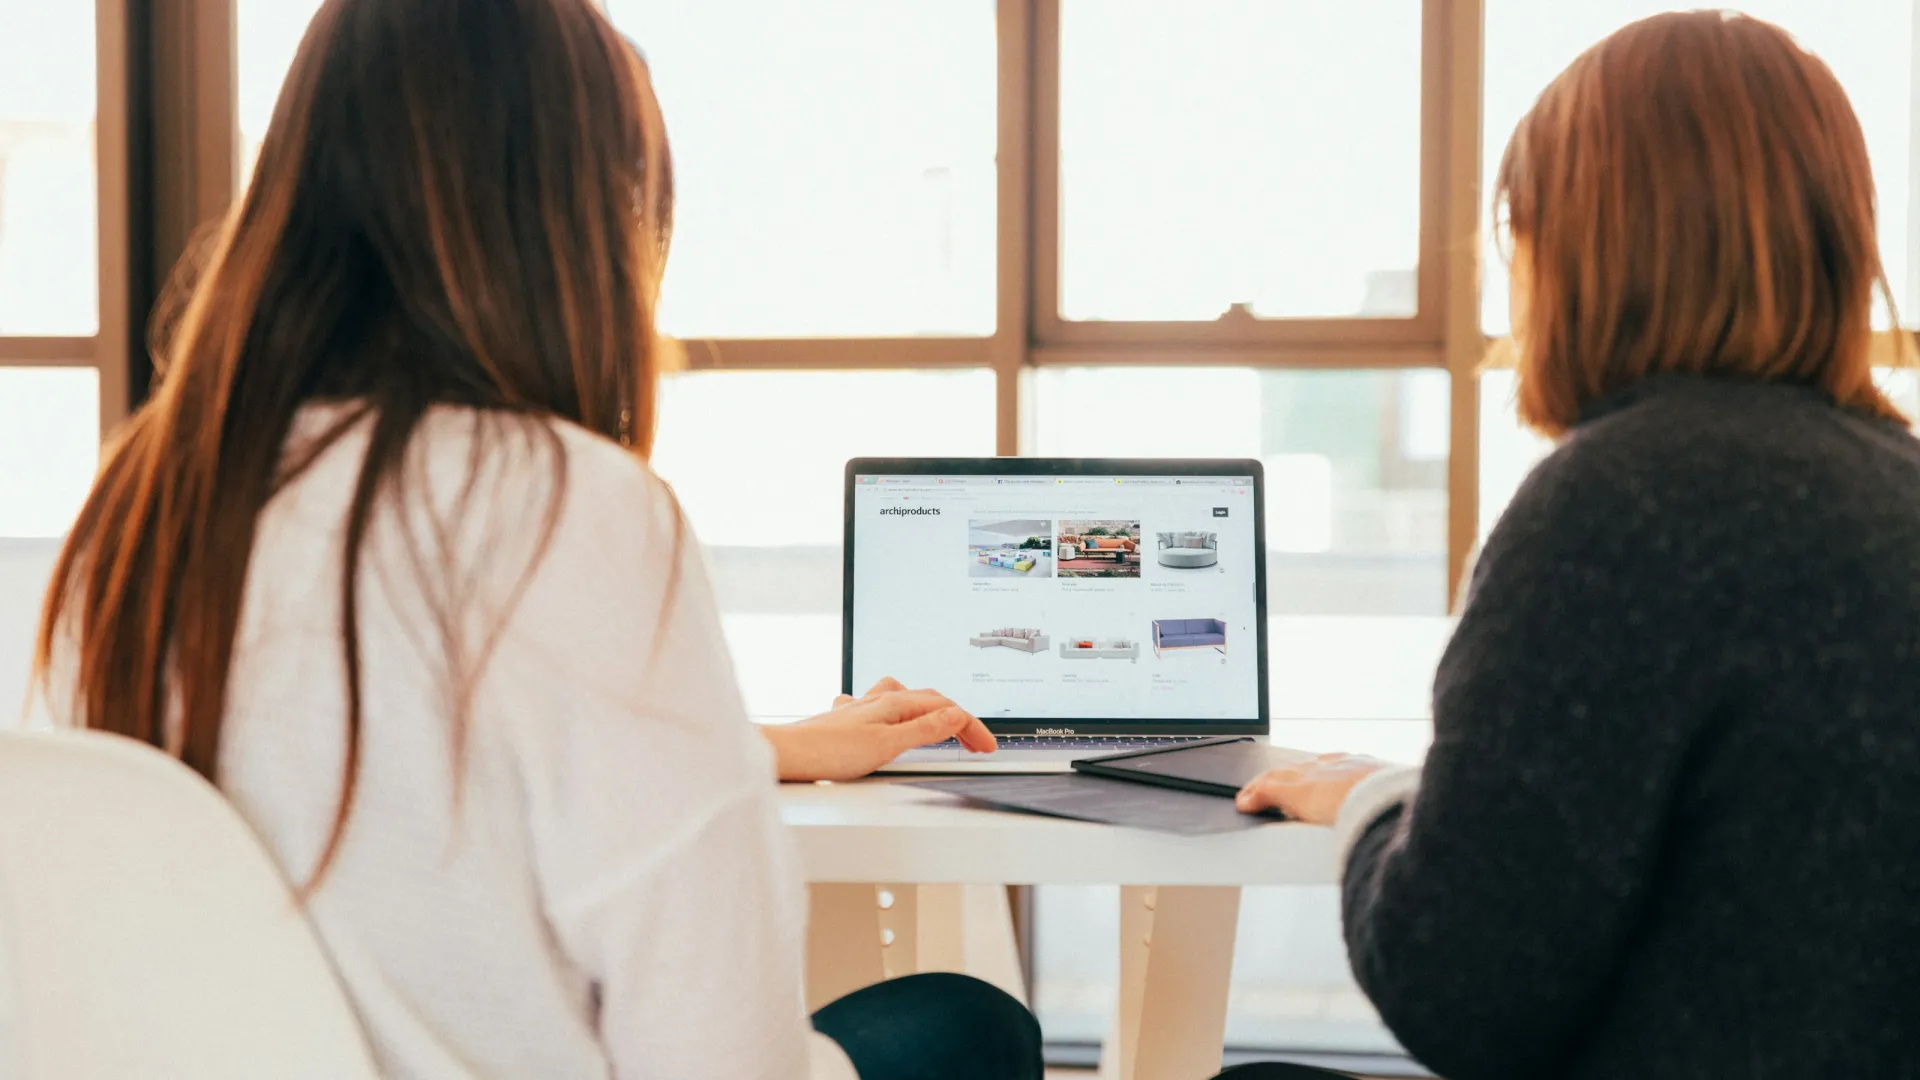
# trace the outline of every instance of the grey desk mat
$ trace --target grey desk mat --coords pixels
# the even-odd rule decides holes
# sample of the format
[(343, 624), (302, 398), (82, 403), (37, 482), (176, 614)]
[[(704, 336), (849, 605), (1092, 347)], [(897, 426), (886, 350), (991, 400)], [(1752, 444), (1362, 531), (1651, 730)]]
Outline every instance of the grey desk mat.
[(1053, 774), (1045, 775), (984, 775), (909, 782), (909, 786), (955, 795), (998, 808), (1194, 836), (1241, 831), (1284, 820), (1276, 815), (1249, 815), (1240, 813), (1229, 798), (1083, 774)]

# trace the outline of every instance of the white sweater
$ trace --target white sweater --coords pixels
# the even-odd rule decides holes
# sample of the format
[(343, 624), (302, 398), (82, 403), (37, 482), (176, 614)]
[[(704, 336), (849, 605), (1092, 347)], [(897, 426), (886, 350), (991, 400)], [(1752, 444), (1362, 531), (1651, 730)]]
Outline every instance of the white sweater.
[[(777, 813), (769, 748), (746, 719), (694, 538), (676, 534), (669, 492), (628, 452), (580, 429), (440, 409), (429, 416), (409, 451), (412, 487), (376, 515), (358, 586), (365, 714), (359, 785), (343, 847), (310, 912), (387, 1076), (409, 1080), (648, 1078), (742, 1080), (807, 1076), (809, 1055), (838, 1055), (809, 1041), (801, 988), (805, 898)], [(270, 503), (257, 531), (230, 685), (219, 782), (296, 883), (319, 857), (339, 797), (346, 705), (339, 599), (345, 517), (365, 446), (364, 423)], [(444, 618), (465, 666), (474, 669), (491, 626), (500, 628), (472, 694), (458, 780)], [(550, 540), (529, 578), (546, 511), (555, 499), (554, 463), (563, 459), (567, 478)], [(339, 413), (310, 408), (296, 425), (295, 446)]]

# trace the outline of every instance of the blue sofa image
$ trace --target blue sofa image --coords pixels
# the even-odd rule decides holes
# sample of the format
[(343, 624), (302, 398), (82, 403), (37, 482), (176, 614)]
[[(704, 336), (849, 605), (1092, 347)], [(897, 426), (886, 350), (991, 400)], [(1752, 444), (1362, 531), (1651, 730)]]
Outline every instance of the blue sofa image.
[(1167, 619), (1152, 621), (1155, 656), (1165, 650), (1199, 648), (1216, 648), (1224, 654), (1226, 641), (1224, 621), (1217, 619)]

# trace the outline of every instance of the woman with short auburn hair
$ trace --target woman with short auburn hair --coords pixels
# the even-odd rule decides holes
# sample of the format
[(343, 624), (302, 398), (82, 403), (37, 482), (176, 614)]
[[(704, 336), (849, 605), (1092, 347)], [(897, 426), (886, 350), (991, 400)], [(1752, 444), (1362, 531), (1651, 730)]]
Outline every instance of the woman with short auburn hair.
[[(1876, 243), (1873, 182), (1861, 127), (1832, 72), (1775, 25), (1710, 10), (1657, 16), (1627, 26), (1578, 57), (1542, 94), (1509, 141), (1495, 188), (1510, 236), (1519, 416), (1560, 444), (1529, 476), (1486, 542), (1433, 689), (1434, 742), (1420, 769), (1339, 754), (1267, 775), (1241, 792), (1241, 805), (1335, 826), (1351, 967), (1387, 1025), (1414, 1056), (1450, 1080), (1502, 1077), (1873, 1077), (1911, 1074), (1920, 1048), (1920, 446), (1872, 376), (1872, 297), (1887, 293)], [(1298, 1075), (1263, 1065), (1233, 1075)]]
[(1892, 308), (1876, 242), (1873, 180), (1862, 130), (1841, 87), (1826, 66), (1776, 26), (1732, 13), (1697, 12), (1654, 17), (1627, 27), (1575, 60), (1522, 120), (1507, 145), (1494, 185), (1514, 271), (1512, 312), (1520, 419), (1549, 437), (1565, 436), (1596, 402), (1654, 375), (1679, 374), (1806, 386), (1859, 413), (1906, 423), (1874, 383), (1869, 365), (1871, 302), (1876, 289)]

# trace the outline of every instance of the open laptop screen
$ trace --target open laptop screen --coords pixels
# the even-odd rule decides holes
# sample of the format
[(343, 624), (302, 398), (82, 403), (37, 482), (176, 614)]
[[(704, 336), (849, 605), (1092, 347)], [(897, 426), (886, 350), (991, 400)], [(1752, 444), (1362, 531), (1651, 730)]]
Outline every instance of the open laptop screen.
[(883, 472), (888, 462), (853, 462), (848, 477), (846, 680), (862, 690), (883, 676), (941, 690), (1003, 732), (1130, 733), (1264, 731), (1264, 576), (1258, 466), (1252, 462), (1166, 463), (1166, 470), (1214, 465), (1219, 472), (1083, 471), (1122, 463), (1015, 460), (929, 463), (927, 467), (1019, 471)]

